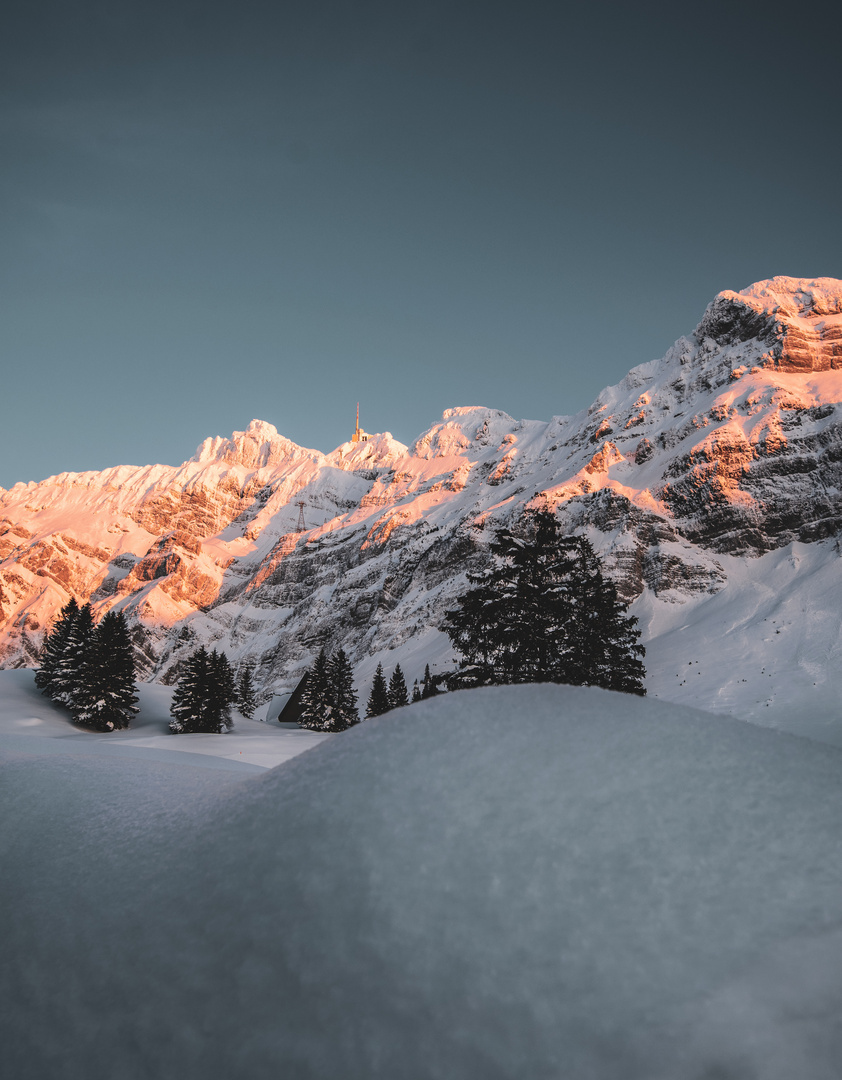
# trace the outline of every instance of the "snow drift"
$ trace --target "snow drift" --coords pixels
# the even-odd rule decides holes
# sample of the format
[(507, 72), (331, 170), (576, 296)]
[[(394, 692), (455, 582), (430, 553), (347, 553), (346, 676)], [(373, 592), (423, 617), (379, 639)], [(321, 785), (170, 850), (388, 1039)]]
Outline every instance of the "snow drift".
[(511, 1079), (699, 1080), (703, 1077), (831, 1080), (842, 1057), (842, 843), (842, 751), (825, 745), (651, 700), (579, 688), (533, 686), (459, 692), (367, 722), (258, 777), (85, 756), (81, 737), (68, 744), (68, 755), (6, 749), (2, 795), (5, 936), (0, 1041), (6, 1075), (63, 1080), (247, 1077)]

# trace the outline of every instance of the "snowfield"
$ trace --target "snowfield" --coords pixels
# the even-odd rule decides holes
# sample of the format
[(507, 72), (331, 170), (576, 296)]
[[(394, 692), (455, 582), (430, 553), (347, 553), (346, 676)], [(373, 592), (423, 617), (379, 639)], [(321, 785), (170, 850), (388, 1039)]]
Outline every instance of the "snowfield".
[(367, 722), (269, 770), (179, 749), (188, 736), (142, 746), (143, 724), (128, 738), (78, 733), (28, 687), (31, 673), (5, 672), (0, 730), (4, 947), (0, 996), (0, 1067), (15, 1080), (286, 1078), (422, 1080), (592, 1080), (836, 1080), (842, 1053), (842, 752), (836, 747), (662, 701), (559, 686), (506, 687), (450, 694)]
[[(274, 721), (279, 710), (278, 705), (261, 706), (251, 721), (234, 712), (235, 730), (223, 735), (174, 735), (169, 732), (170, 706), (174, 688), (142, 683), (137, 684), (140, 712), (128, 730), (100, 734), (75, 726), (68, 711), (41, 695), (34, 685), (34, 669), (0, 670), (0, 744), (29, 748), (30, 742), (19, 744), (17, 738), (39, 736), (37, 754), (64, 753), (116, 757), (132, 761), (144, 759), (181, 763), (186, 756), (199, 758), (192, 763), (197, 767), (221, 769), (242, 768), (255, 772), (274, 767), (323, 740), (326, 735), (261, 720), (270, 710)], [(55, 743), (41, 743), (40, 739), (61, 740)]]

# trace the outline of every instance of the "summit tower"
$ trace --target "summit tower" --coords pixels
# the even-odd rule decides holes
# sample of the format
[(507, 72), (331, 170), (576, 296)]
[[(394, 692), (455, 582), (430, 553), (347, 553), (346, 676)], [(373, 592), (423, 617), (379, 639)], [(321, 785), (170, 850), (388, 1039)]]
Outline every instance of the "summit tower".
[(372, 437), (359, 427), (359, 403), (358, 401), (356, 411), (356, 424), (355, 431), (350, 440), (353, 443), (368, 441)]

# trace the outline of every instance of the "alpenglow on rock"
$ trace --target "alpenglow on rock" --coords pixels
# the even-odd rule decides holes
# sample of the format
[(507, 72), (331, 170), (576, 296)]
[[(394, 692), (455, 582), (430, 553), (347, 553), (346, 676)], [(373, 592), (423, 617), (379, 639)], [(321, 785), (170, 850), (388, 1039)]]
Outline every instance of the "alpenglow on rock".
[[(248, 660), (263, 694), (291, 687), (321, 648), (345, 648), (360, 678), (370, 679), (379, 658), (390, 671), (399, 660), (409, 678), (450, 665), (451, 651), (439, 625), (466, 583), (465, 572), (483, 565), (494, 527), (517, 519), (528, 507), (556, 508), (568, 529), (587, 533), (651, 640), (727, 594), (779, 551), (832, 546), (842, 529), (842, 281), (780, 277), (715, 297), (694, 333), (677, 341), (664, 358), (638, 366), (579, 415), (516, 421), (502, 411), (481, 407), (452, 408), (408, 449), (386, 433), (324, 453), (299, 447), (259, 420), (229, 439), (211, 438), (182, 466), (117, 467), (99, 473), (65, 474), (0, 492), (0, 661), (5, 666), (34, 664), (44, 631), (69, 596), (91, 601), (97, 614), (119, 606), (135, 628), (139, 659), (148, 678), (171, 682), (184, 658), (200, 644), (225, 650), (235, 665)], [(657, 649), (647, 657), (655, 693), (680, 699), (678, 673), (659, 671)], [(691, 700), (731, 712), (733, 703), (710, 684), (711, 700)], [(305, 531), (297, 531), (300, 501), (304, 503)]]

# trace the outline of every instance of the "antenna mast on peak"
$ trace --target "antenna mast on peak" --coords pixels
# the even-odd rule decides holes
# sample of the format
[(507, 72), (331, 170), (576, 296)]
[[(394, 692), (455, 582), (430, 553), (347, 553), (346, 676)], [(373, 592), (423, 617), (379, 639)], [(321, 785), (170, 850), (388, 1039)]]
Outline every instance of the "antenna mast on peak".
[(351, 443), (356, 443), (370, 440), (370, 435), (364, 431), (359, 426), (359, 403), (358, 401), (356, 411), (356, 424), (355, 431), (351, 439)]

